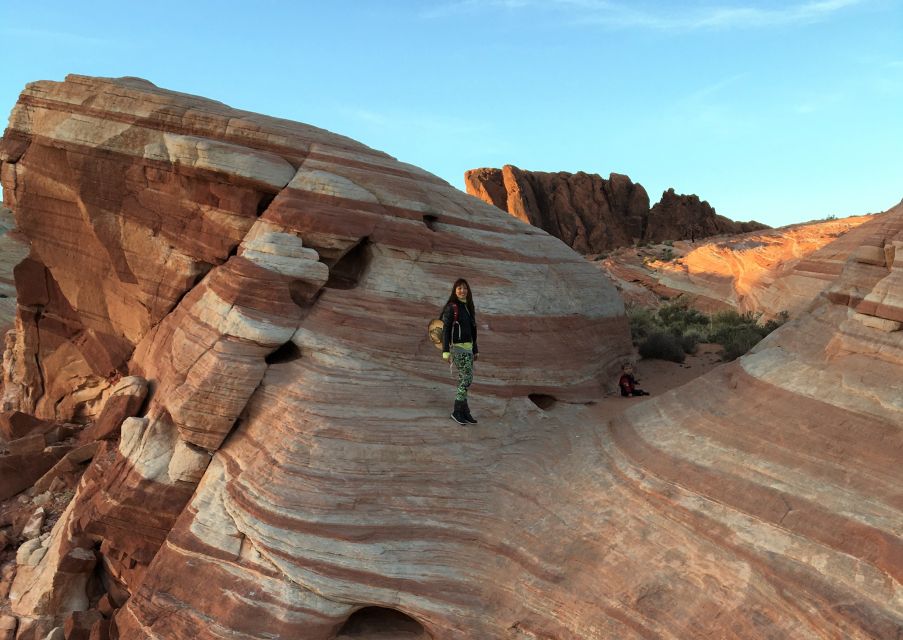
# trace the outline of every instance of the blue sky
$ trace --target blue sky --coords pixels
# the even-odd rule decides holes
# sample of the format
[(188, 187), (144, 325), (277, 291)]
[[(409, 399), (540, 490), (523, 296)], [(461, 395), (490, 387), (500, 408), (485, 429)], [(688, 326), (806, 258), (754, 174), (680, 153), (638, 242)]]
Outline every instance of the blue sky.
[(666, 188), (699, 195), (727, 217), (778, 225), (829, 216), (883, 211), (903, 199), (903, 2), (899, 0), (702, 0), (682, 2), (643, 0), (497, 0), (257, 2), (25, 2), (0, 0), (0, 36), (5, 54), (0, 75), (0, 112), (6, 117), (25, 83), (40, 79), (61, 80), (68, 73), (107, 76), (137, 75), (167, 88), (210, 97), (236, 107), (309, 123), (350, 137), (428, 170), (462, 189), (465, 169), (511, 163), (528, 170), (624, 173), (646, 187), (654, 204)]

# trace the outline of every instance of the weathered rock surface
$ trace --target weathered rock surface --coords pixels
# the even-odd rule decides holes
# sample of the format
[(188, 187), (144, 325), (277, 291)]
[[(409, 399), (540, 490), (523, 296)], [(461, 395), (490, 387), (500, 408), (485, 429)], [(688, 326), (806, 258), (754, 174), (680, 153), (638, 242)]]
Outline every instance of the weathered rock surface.
[[(65, 623), (69, 612), (94, 609), (90, 576), (98, 574), (117, 611), (107, 632), (118, 638), (536, 638), (894, 638), (903, 630), (901, 494), (903, 332), (872, 325), (895, 321), (903, 216), (884, 218), (811, 313), (777, 331), (749, 357), (704, 377), (690, 395), (674, 390), (612, 420), (589, 402), (602, 397), (630, 346), (623, 305), (599, 271), (554, 239), (410, 166), (323, 130), (231, 110), (223, 105), (159, 89), (142, 81), (69, 77), (65, 83), (35, 83), (25, 91), (2, 144), (4, 192), (29, 238), (35, 234), (29, 268), (58, 283), (45, 300), (66, 323), (45, 351), (40, 317), (6, 358), (70, 358), (70, 388), (43, 371), (17, 377), (18, 402), (46, 408), (46, 388), (62, 410), (86, 415), (110, 393), (112, 376), (98, 383), (96, 359), (109, 361), (109, 351), (70, 349), (74, 329), (124, 344), (123, 372), (147, 379), (151, 391), (141, 415), (124, 418), (119, 441), (102, 441), (70, 507), (45, 540), (24, 552), (11, 596), (21, 626), (48, 631)], [(453, 382), (424, 332), (456, 277), (464, 275), (475, 289), (482, 353), (470, 402), (481, 423), (465, 429), (447, 420)], [(73, 275), (83, 260), (74, 247), (55, 252), (37, 217), (46, 216), (45, 189), (74, 196), (87, 213), (58, 216), (58, 223), (120, 241), (98, 258), (99, 299), (82, 303)], [(155, 207), (156, 217), (134, 216), (132, 193), (142, 182), (109, 184), (61, 169), (91, 166), (96, 157), (115, 175), (150, 175), (147, 199), (165, 191), (181, 208)], [(255, 210), (226, 231), (194, 204), (215, 192), (234, 196), (240, 184)], [(164, 238), (179, 263), (145, 264), (127, 277), (130, 237)], [(17, 322), (35, 315), (23, 271)], [(57, 181), (21, 179), (45, 171), (48, 159), (59, 159)], [(188, 264), (202, 276), (177, 286), (178, 266)], [(67, 400), (89, 386), (98, 392), (95, 400)], [(172, 224), (187, 237), (163, 233)]]
[(28, 255), (27, 246), (15, 229), (15, 221), (11, 211), (5, 207), (0, 206), (0, 339), (13, 325), (16, 306), (16, 298), (13, 274), (13, 270), (18, 263)]
[(118, 381), (112, 388), (96, 421), (80, 433), (80, 440), (87, 443), (92, 440), (115, 439), (119, 434), (119, 429), (126, 418), (135, 416), (143, 405), (148, 391), (148, 385), (146, 380), (138, 376), (127, 376)]
[[(875, 217), (860, 216), (842, 219), (803, 224), (696, 242), (677, 242), (672, 245), (618, 250), (596, 263), (607, 273), (628, 303), (656, 307), (661, 301), (681, 297), (695, 307), (708, 312), (729, 309), (762, 314), (766, 320), (786, 311), (791, 316), (801, 312), (839, 275), (845, 263), (871, 235), (870, 227), (866, 226)], [(882, 215), (893, 216), (893, 211)]]
[(526, 222), (545, 230), (582, 254), (597, 253), (642, 242), (660, 242), (664, 240), (695, 239), (718, 234), (731, 234), (768, 228), (757, 222), (739, 223), (718, 215), (711, 206), (694, 195), (678, 195), (672, 189), (665, 192), (660, 202), (650, 209), (649, 198), (644, 188), (623, 175), (612, 173), (607, 180), (595, 174), (558, 172), (554, 173), (524, 171), (511, 165), (505, 165), (502, 169), (482, 168), (465, 172), (465, 185), (468, 192)]

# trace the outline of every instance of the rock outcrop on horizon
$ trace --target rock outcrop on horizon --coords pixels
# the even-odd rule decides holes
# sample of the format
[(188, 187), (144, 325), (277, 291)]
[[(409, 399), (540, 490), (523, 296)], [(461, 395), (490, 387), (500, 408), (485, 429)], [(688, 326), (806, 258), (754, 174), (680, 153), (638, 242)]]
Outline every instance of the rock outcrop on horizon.
[[(33, 523), (31, 538), (19, 547), (9, 596), (17, 640), (40, 640), (56, 626), (71, 637), (157, 639), (531, 638), (896, 638), (903, 630), (903, 561), (901, 435), (903, 215), (878, 221), (813, 311), (772, 333), (752, 354), (699, 380), (690, 393), (677, 389), (612, 418), (597, 406), (631, 348), (623, 303), (599, 270), (555, 239), (417, 169), (350, 140), (313, 127), (234, 110), (219, 103), (160, 89), (143, 80), (68, 77), (65, 82), (34, 82), (23, 91), (0, 146), (4, 198), (29, 242), (31, 255), (17, 267), (18, 318), (4, 357), (4, 402), (50, 421), (72, 421), (76, 440), (95, 446), (74, 497), (52, 528)], [(469, 278), (477, 304), (481, 346), (471, 404), (481, 423), (464, 429), (447, 418), (454, 383), (425, 332), (458, 276)]]
[(757, 222), (736, 222), (717, 214), (711, 206), (694, 195), (679, 195), (672, 188), (663, 193), (661, 201), (650, 209), (650, 200), (645, 189), (625, 175), (612, 173), (607, 180), (595, 174), (558, 172), (554, 173), (525, 171), (511, 165), (505, 165), (502, 169), (484, 168), (466, 171), (464, 178), (467, 192), (553, 235), (581, 254), (592, 254), (640, 243), (699, 238), (721, 234), (733, 234), (769, 228)]

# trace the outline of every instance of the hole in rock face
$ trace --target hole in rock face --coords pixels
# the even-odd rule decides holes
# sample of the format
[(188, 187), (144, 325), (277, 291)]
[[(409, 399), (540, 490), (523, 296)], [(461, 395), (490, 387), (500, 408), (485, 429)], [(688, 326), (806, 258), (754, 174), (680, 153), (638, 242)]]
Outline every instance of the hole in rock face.
[(258, 217), (262, 215), (268, 208), (275, 198), (276, 194), (268, 194), (266, 193), (261, 195), (261, 197), (257, 204), (256, 213)]
[(348, 251), (331, 267), (329, 277), (325, 287), (336, 289), (352, 289), (356, 287), (370, 262), (372, 252), (371, 251), (369, 239), (365, 237), (356, 245)]
[(394, 609), (372, 606), (363, 608), (352, 614), (338, 632), (335, 640), (370, 639), (381, 638), (396, 640), (428, 640), (432, 637), (428, 635), (422, 625), (409, 616)]
[(265, 358), (265, 362), (271, 365), (291, 362), (299, 359), (303, 356), (300, 349), (293, 341), (288, 341), (270, 354)]
[(427, 228), (434, 232), (437, 230), (435, 225), (438, 221), (438, 216), (430, 214), (425, 214), (423, 217), (423, 222)]
[(545, 394), (529, 394), (528, 399), (538, 407), (543, 410), (547, 410), (555, 405), (557, 401), (555, 397)]

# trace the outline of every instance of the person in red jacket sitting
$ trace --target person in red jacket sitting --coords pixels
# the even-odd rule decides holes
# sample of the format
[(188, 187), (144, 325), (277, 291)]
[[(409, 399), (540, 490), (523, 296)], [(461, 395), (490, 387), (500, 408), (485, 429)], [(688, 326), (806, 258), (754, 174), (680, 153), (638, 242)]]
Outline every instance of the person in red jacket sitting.
[(649, 395), (649, 393), (637, 387), (638, 382), (635, 377), (632, 365), (626, 362), (622, 367), (622, 374), (619, 380), (620, 394), (624, 397)]

